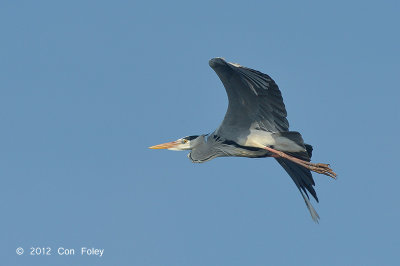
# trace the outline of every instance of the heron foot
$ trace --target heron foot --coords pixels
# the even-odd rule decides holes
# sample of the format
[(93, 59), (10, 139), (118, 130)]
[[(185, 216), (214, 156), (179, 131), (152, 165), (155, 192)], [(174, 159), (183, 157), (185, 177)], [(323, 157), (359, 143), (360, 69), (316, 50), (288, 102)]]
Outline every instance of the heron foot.
[(329, 164), (317, 163), (316, 164), (308, 162), (307, 163), (306, 161), (304, 166), (308, 169), (317, 173), (326, 175), (332, 178), (336, 179), (337, 174), (331, 169)]

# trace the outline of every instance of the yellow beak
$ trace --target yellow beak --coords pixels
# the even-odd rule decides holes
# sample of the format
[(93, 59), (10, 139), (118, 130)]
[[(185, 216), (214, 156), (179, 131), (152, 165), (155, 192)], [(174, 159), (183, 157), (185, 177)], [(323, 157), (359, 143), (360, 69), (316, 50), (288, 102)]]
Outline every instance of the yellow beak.
[(153, 146), (149, 147), (151, 149), (167, 149), (175, 147), (175, 146), (179, 144), (175, 141), (171, 141), (173, 142), (169, 142)]

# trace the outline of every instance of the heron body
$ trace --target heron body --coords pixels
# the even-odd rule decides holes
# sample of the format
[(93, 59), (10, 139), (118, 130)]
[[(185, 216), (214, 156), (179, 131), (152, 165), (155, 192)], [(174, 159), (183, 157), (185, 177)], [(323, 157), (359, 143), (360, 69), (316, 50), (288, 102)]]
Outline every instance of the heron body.
[(289, 123), (287, 119), (287, 114), (280, 90), (272, 78), (261, 72), (232, 63), (227, 62), (221, 58), (214, 58), (209, 61), (209, 64), (217, 74), (225, 87), (229, 102), (226, 114), (221, 124), (213, 133), (186, 137), (170, 142), (149, 147), (153, 149), (190, 150), (188, 156), (191, 161), (197, 163), (205, 162), (217, 157), (247, 157), (251, 158), (274, 157), (290, 176), (298, 188), (307, 206), (314, 221), (318, 221), (319, 217), (309, 200), (309, 193), (319, 202), (314, 187), (315, 183), (312, 176), (311, 171), (327, 175), (335, 178), (336, 174), (331, 170), (327, 164), (315, 164), (310, 162), (313, 149), (311, 145), (305, 144), (299, 132), (289, 131)]

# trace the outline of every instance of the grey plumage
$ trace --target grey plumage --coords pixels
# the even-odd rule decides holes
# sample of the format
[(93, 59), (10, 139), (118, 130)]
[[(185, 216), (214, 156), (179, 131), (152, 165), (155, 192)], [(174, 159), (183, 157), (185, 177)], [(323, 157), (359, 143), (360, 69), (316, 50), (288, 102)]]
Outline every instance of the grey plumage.
[(325, 164), (311, 164), (312, 146), (304, 143), (302, 136), (299, 132), (289, 131), (289, 124), (286, 110), (281, 93), (277, 85), (271, 77), (258, 71), (228, 62), (221, 58), (214, 58), (209, 61), (210, 66), (216, 73), (225, 87), (229, 102), (226, 114), (221, 124), (213, 133), (206, 135), (192, 136), (180, 139), (176, 141), (153, 146), (154, 149), (191, 150), (187, 157), (196, 163), (202, 163), (217, 157), (223, 157), (230, 156), (255, 158), (274, 157), (290, 176), (299, 190), (314, 221), (318, 221), (319, 217), (309, 200), (309, 192), (318, 203), (317, 195), (313, 187), (315, 183), (310, 170), (333, 177), (337, 175)]
[(277, 132), (288, 131), (289, 124), (286, 118), (287, 114), (280, 91), (278, 87), (271, 77), (258, 71), (235, 64), (231, 64), (220, 58), (215, 58), (210, 60), (210, 65), (217, 74), (222, 82), (226, 90), (229, 102), (227, 112), (222, 123), (219, 128), (217, 134), (227, 136), (231, 136), (233, 132), (235, 138), (237, 130), (246, 131), (252, 129), (259, 129), (271, 132)]

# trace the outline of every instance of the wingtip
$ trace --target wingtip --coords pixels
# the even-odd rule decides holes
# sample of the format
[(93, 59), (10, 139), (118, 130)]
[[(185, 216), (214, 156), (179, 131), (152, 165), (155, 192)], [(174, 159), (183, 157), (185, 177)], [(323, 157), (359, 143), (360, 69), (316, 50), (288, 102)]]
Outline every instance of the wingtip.
[(220, 57), (215, 57), (217, 58), (213, 58), (209, 60), (209, 64), (211, 68), (214, 68), (221, 65), (226, 65), (227, 63), (224, 58)]
[(308, 209), (312, 218), (315, 223), (319, 224), (319, 222), (320, 218), (318, 214), (310, 202), (304, 195), (305, 194), (301, 193)]

